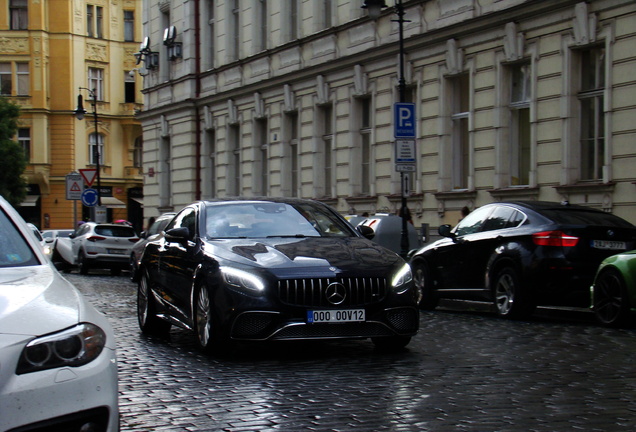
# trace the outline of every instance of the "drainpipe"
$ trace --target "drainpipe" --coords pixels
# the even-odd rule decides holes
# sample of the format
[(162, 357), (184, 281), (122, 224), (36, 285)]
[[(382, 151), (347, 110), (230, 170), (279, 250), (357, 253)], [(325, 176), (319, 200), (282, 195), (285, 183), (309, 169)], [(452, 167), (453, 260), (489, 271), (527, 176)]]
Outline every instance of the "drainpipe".
[(200, 0), (195, 0), (194, 5), (195, 9), (194, 20), (195, 24), (194, 28), (195, 34), (195, 98), (194, 102), (195, 106), (196, 134), (196, 151), (195, 174), (195, 200), (201, 200), (201, 183), (202, 179), (201, 170), (201, 151), (202, 143), (201, 136), (200, 113), (199, 101), (201, 85), (201, 72), (200, 49)]

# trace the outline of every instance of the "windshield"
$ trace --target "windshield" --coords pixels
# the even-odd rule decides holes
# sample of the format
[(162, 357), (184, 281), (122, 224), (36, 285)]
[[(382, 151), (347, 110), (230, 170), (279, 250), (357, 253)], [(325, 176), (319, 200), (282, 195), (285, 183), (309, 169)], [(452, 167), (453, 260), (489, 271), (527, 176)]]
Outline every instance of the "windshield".
[(206, 210), (205, 236), (212, 238), (256, 238), (279, 237), (346, 237), (353, 236), (351, 229), (346, 222), (338, 218), (326, 209), (308, 204), (302, 204), (292, 205), (283, 203), (263, 202), (242, 202), (228, 204), (208, 206)]
[(38, 261), (26, 240), (21, 234), (12, 222), (3, 211), (0, 211), (0, 268), (7, 267), (38, 265)]

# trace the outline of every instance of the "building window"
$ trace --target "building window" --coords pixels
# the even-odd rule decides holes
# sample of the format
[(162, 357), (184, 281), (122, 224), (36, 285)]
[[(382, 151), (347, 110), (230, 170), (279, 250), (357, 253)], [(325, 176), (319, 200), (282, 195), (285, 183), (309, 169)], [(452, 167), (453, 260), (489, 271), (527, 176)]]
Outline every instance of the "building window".
[(215, 50), (215, 0), (208, 0), (207, 5), (207, 29), (208, 33), (205, 39), (205, 44), (207, 47), (207, 53), (208, 59), (207, 64), (207, 68), (210, 69), (214, 68)]
[(298, 112), (285, 113), (285, 129), (287, 137), (288, 146), (289, 164), (291, 169), (289, 181), (290, 192), (290, 196), (295, 197), (299, 196), (299, 169), (300, 165), (299, 160), (299, 146), (298, 123)]
[(580, 162), (581, 180), (601, 180), (603, 176), (603, 167), (605, 163), (605, 143), (604, 114), (603, 110), (605, 86), (605, 49), (601, 46), (580, 51), (581, 64), (580, 71), (580, 81), (581, 85), (578, 97), (580, 108), (581, 131), (580, 136)]
[(166, 208), (171, 206), (172, 187), (171, 176), (171, 141), (169, 137), (162, 137), (159, 150), (159, 181), (160, 207)]
[[(0, 95), (11, 96), (28, 96), (30, 89), (30, 82), (29, 63), (15, 63), (7, 62), (5, 63), (0, 63)], [(14, 82), (17, 84), (14, 86)]]
[(254, 150), (256, 162), (255, 165), (255, 172), (253, 178), (253, 192), (257, 195), (267, 196), (268, 192), (269, 177), (268, 154), (268, 124), (266, 119), (257, 119), (255, 123), (255, 135), (254, 142), (256, 146)]
[(99, 164), (103, 166), (104, 154), (104, 136), (101, 134), (91, 133), (89, 136), (89, 165), (97, 165), (97, 161), (99, 160)]
[(12, 92), (12, 63), (0, 63), (0, 95), (11, 96)]
[(130, 76), (129, 72), (125, 72), (124, 75), (125, 84), (124, 87), (124, 103), (136, 103), (136, 81), (134, 76)]
[(322, 159), (324, 175), (324, 197), (332, 197), (333, 177), (334, 170), (333, 165), (333, 159), (332, 155), (333, 151), (333, 105), (329, 104), (321, 107), (321, 118), (323, 133), (322, 137), (323, 149)]
[(530, 151), (530, 111), (531, 89), (531, 70), (529, 62), (510, 66), (511, 83), (509, 111), (510, 109), (510, 185), (529, 185), (530, 180), (529, 176), (531, 168)]
[(91, 5), (87, 5), (87, 36), (92, 37), (99, 38), (103, 38), (103, 7), (99, 6)]
[(229, 26), (229, 30), (228, 34), (230, 38), (228, 42), (228, 50), (229, 60), (232, 61), (239, 59), (240, 39), (240, 24), (239, 17), (240, 9), (238, 0), (232, 0), (228, 3), (230, 4)]
[(143, 164), (143, 138), (138, 136), (135, 140), (134, 144), (133, 153), (133, 166), (137, 168), (141, 168)]
[(23, 149), (26, 161), (29, 162), (31, 161), (31, 137), (29, 128), (18, 128), (18, 134), (17, 139), (19, 143)]
[(203, 183), (202, 192), (204, 197), (213, 198), (216, 196), (216, 134), (214, 129), (207, 130), (205, 135), (206, 139), (204, 144), (205, 148), (202, 154), (202, 161)]
[(94, 96), (97, 101), (103, 101), (103, 69), (95, 68), (88, 68), (88, 88), (94, 92)]
[(333, 26), (333, 20), (332, 16), (333, 10), (333, 0), (323, 0), (323, 20), (324, 28), (329, 28)]
[(286, 14), (288, 18), (288, 40), (295, 40), (299, 37), (298, 33), (299, 15), (298, 0), (288, 0), (288, 8), (286, 8)]
[(469, 165), (470, 156), (469, 151), (469, 89), (469, 74), (462, 74), (458, 76), (450, 79), (452, 89), (451, 122), (452, 126), (451, 133), (451, 185), (452, 189), (468, 189)]
[(28, 27), (28, 0), (10, 0), (9, 6), (10, 22), (10, 30), (26, 30)]
[(135, 26), (134, 11), (130, 10), (124, 10), (124, 40), (127, 42), (133, 42), (135, 39)]
[(240, 196), (241, 192), (241, 178), (240, 166), (241, 162), (240, 137), (240, 127), (237, 125), (231, 125), (229, 128), (229, 147), (230, 151), (229, 172), (226, 178), (228, 183), (227, 188), (228, 195)]
[(268, 13), (267, 0), (257, 0), (255, 11), (256, 15), (254, 24), (256, 28), (254, 32), (255, 38), (255, 53), (267, 49), (267, 41), (270, 39), (268, 23)]
[(371, 140), (371, 122), (372, 114), (370, 97), (359, 98), (360, 130), (359, 128), (360, 140), (360, 156), (361, 172), (360, 193), (364, 196), (369, 196), (371, 193), (371, 171), (372, 163)]

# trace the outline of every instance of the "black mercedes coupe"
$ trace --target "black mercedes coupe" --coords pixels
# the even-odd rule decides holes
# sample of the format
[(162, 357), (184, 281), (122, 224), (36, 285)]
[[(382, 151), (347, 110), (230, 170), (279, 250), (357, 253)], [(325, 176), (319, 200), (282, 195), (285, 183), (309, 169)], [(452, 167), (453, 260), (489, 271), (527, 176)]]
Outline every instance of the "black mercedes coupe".
[(395, 253), (372, 242), (373, 230), (367, 227), (354, 228), (332, 208), (317, 201), (279, 198), (196, 201), (182, 209), (159, 236), (147, 244), (141, 258), (138, 291), (138, 320), (143, 333), (166, 334), (173, 324), (194, 332), (199, 346), (206, 352), (222, 352), (231, 342), (324, 339), (371, 338), (377, 347), (384, 349), (404, 348), (418, 331), (419, 319), (416, 294), (409, 265)]

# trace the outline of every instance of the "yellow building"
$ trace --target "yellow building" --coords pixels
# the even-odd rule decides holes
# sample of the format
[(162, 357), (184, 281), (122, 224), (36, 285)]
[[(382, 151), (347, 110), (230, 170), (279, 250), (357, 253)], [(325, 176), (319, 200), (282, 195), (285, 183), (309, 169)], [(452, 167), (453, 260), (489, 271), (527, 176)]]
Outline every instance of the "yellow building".
[[(79, 200), (67, 200), (67, 175), (82, 169), (98, 167), (94, 145), (99, 146), (100, 194), (105, 209), (97, 214), (105, 215), (108, 221), (120, 219), (131, 220), (139, 230), (143, 221), (142, 196), (143, 179), (141, 170), (142, 134), (141, 126), (134, 113), (142, 107), (141, 77), (137, 74), (134, 53), (138, 51), (141, 35), (142, 0), (126, 0), (115, 2), (103, 0), (0, 0), (0, 93), (21, 106), (21, 114), (17, 139), (24, 146), (29, 162), (25, 175), (29, 188), (27, 198), (18, 209), (25, 219), (42, 229), (69, 228), (77, 220), (95, 215)], [(80, 121), (74, 115), (79, 94), (83, 95), (86, 118)]]

